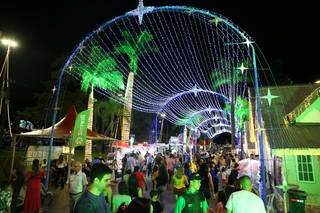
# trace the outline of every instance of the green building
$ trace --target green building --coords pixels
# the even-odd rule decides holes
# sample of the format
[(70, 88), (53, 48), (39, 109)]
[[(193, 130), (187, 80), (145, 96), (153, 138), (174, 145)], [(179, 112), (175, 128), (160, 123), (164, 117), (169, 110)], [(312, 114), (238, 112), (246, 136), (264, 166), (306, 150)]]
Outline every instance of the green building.
[[(264, 88), (260, 88), (262, 117), (263, 121), (262, 130), (264, 141), (265, 160), (268, 177), (268, 186), (270, 195), (275, 195), (278, 208), (283, 208), (281, 198), (285, 197), (282, 190), (278, 188), (285, 187), (285, 189), (295, 188), (307, 192), (306, 207), (306, 212), (320, 212), (320, 89), (319, 84), (310, 84), (308, 85), (299, 85), (283, 86)], [(256, 142), (256, 126), (255, 97), (250, 96), (250, 103), (251, 110), (247, 134), (247, 143), (245, 147), (251, 148), (257, 154), (259, 154), (259, 147)]]

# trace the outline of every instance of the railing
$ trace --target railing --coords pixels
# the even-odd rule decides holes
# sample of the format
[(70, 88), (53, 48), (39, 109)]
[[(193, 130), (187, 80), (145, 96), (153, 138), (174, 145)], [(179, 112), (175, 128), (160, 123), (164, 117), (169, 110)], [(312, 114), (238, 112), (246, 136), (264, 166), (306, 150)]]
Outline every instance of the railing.
[(305, 108), (309, 107), (319, 96), (320, 98), (320, 87), (319, 87), (311, 93), (308, 97), (304, 99), (304, 101), (297, 106), (292, 112), (286, 115), (284, 119), (285, 121), (285, 123), (294, 123), (296, 118), (307, 109)]

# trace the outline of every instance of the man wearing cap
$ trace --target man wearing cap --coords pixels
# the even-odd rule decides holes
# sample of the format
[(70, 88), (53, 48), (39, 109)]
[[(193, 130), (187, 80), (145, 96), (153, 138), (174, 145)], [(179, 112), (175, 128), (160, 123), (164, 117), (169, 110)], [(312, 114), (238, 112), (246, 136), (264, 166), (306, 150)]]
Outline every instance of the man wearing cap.
[(262, 199), (253, 193), (252, 192), (252, 183), (249, 177), (247, 176), (243, 176), (238, 180), (240, 181), (240, 185), (241, 191), (235, 192), (231, 194), (226, 205), (227, 213), (266, 213), (265, 207), (263, 202)]
[(203, 194), (199, 191), (201, 184), (201, 178), (199, 174), (197, 173), (192, 173), (189, 179), (190, 184), (188, 189), (183, 195), (178, 198), (174, 212), (175, 213), (205, 213), (207, 212), (209, 207), (207, 202)]

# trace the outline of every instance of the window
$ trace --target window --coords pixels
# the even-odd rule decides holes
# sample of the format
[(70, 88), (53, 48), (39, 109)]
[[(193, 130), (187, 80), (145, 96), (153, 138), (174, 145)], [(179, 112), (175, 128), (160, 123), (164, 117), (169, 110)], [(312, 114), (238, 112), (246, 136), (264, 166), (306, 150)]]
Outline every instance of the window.
[(297, 157), (297, 161), (298, 179), (299, 181), (310, 182), (314, 182), (314, 176), (312, 164), (312, 159), (310, 155), (298, 155)]

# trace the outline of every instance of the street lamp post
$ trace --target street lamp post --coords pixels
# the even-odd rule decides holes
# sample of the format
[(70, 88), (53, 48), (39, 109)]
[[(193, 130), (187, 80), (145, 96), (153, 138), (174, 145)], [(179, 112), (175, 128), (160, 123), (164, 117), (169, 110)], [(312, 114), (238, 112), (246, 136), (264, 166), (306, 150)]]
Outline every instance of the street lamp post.
[(159, 141), (161, 144), (162, 140), (163, 128), (164, 119), (166, 115), (163, 113), (160, 114), (161, 120), (161, 125), (160, 130)]
[(10, 82), (9, 75), (9, 59), (11, 48), (14, 48), (18, 46), (17, 42), (11, 39), (4, 38), (2, 39), (1, 40), (1, 44), (8, 48), (7, 49), (7, 50), (4, 62), (2, 66), (0, 74), (0, 79), (3, 75), (3, 81), (2, 79), (1, 85), (0, 98), (1, 96), (0, 105), (0, 115), (1, 117), (3, 101), (4, 102), (5, 102), (7, 114), (7, 118), (9, 131), (11, 138), (12, 136), (11, 123), (10, 118), (10, 114), (9, 95)]
[(160, 132), (159, 141), (161, 144), (162, 140), (162, 136), (163, 128), (164, 118), (166, 117), (165, 113), (161, 113), (160, 115), (161, 119), (161, 123)]
[(9, 93), (10, 82), (9, 75), (9, 60), (10, 52), (11, 48), (17, 47), (18, 45), (16, 41), (9, 39), (4, 38), (2, 39), (1, 40), (1, 44), (8, 48), (7, 49), (7, 50), (4, 62), (2, 66), (0, 74), (0, 79), (3, 75), (3, 79), (1, 83), (0, 98), (1, 96), (0, 105), (0, 115), (1, 117), (2, 107), (3, 101), (5, 101), (7, 116), (8, 125), (10, 137), (12, 138), (12, 149), (13, 147), (12, 156), (10, 171), (9, 180), (11, 180), (14, 163), (15, 150), (16, 142), (16, 137), (12, 135), (11, 124), (10, 116)]

